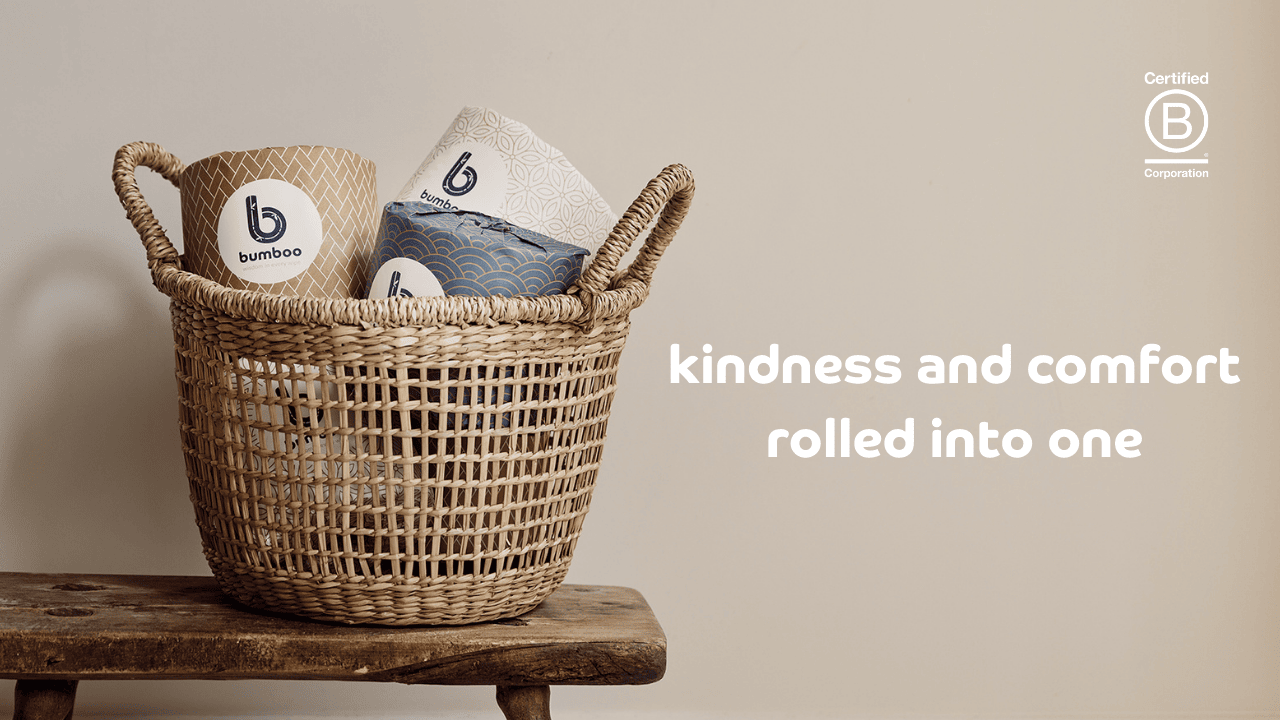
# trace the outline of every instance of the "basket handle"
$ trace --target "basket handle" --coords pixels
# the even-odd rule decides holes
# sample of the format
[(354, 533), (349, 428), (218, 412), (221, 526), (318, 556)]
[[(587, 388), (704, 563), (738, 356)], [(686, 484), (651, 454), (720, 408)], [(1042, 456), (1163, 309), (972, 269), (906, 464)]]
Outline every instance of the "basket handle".
[[(594, 299), (609, 289), (633, 282), (639, 283), (646, 294), (656, 265), (678, 229), (689, 208), (695, 188), (692, 173), (684, 165), (674, 164), (667, 167), (649, 183), (620, 219), (602, 246), (598, 249), (594, 260), (581, 275), (578, 282), (579, 290), (591, 318)], [(625, 271), (613, 277), (621, 258), (629, 249), (637, 237), (650, 223), (661, 209), (661, 215), (633, 261)]]
[(177, 187), (185, 165), (176, 157), (157, 144), (145, 142), (134, 142), (121, 147), (115, 155), (112, 177), (117, 194), (129, 220), (139, 234), (145, 247), (149, 268), (155, 280), (159, 268), (167, 264), (180, 269), (180, 257), (142, 195), (136, 181), (135, 170), (139, 165), (151, 168)]

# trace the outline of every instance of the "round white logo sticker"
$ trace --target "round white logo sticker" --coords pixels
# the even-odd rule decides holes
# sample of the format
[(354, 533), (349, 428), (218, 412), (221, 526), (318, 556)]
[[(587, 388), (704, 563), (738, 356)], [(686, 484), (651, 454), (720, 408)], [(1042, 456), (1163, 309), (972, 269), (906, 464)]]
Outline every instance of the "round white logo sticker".
[(463, 141), (450, 146), (434, 159), (423, 172), (414, 188), (412, 200), (425, 201), (447, 209), (459, 209), (497, 216), (507, 193), (507, 168), (502, 155), (494, 148), (484, 143), (473, 141)]
[(316, 257), (323, 241), (323, 231), (319, 213), (314, 203), (305, 191), (285, 181), (274, 179), (260, 179), (245, 184), (230, 196), (222, 208), (218, 223), (218, 244), (222, 260), (235, 275), (248, 282), (270, 284), (289, 280), (305, 272)]
[(397, 257), (387, 261), (379, 268), (370, 286), (369, 299), (378, 299), (390, 297), (420, 297), (445, 295), (440, 282), (430, 270), (420, 263), (409, 258)]

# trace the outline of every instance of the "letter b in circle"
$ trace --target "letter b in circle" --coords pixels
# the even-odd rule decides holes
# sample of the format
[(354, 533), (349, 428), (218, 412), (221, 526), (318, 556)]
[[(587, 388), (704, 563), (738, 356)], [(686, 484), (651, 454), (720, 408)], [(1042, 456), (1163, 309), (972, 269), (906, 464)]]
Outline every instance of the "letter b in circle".
[[(462, 154), (442, 180), (442, 188), (444, 192), (452, 196), (461, 196), (474, 189), (479, 176), (476, 170), (466, 164), (473, 155), (468, 151)], [(455, 183), (459, 174), (463, 176), (463, 182), (459, 185)]]
[[(1148, 105), (1145, 116), (1146, 133), (1151, 142), (1162, 150), (1171, 153), (1181, 153), (1186, 152), (1197, 146), (1205, 138), (1209, 124), (1209, 114), (1202, 100), (1193, 93), (1179, 89), (1171, 89), (1158, 94)], [(1171, 95), (1181, 96), (1192, 103), (1170, 100), (1161, 102)], [(1157, 104), (1161, 104), (1161, 115), (1153, 122), (1152, 114)], [(1166, 144), (1168, 141), (1191, 140), (1182, 146)], [(1195, 117), (1192, 107), (1199, 109), (1199, 117)], [(1194, 132), (1196, 125), (1200, 126), (1198, 134)], [(1153, 125), (1157, 126), (1158, 130), (1153, 130)]]
[(284, 235), (286, 228), (286, 221), (284, 215), (277, 208), (267, 207), (261, 207), (261, 216), (272, 221), (273, 225), (271, 232), (264, 233), (261, 228), (259, 215), (258, 200), (256, 195), (248, 195), (246, 199), (246, 211), (249, 234), (257, 243), (274, 243)]

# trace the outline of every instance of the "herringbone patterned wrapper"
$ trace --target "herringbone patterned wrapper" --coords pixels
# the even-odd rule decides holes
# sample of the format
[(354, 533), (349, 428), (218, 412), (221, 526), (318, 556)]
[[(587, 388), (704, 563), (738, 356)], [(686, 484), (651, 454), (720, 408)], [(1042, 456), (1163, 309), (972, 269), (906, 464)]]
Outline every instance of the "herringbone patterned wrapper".
[[(351, 151), (319, 146), (296, 146), (220, 153), (193, 163), (182, 174), (180, 183), (184, 250), (183, 268), (229, 287), (302, 297), (343, 298), (360, 297), (367, 281), (367, 267), (374, 245), (378, 219), (374, 163)], [(324, 236), (319, 253), (307, 271), (287, 281), (270, 284), (253, 283), (236, 276), (224, 263), (218, 249), (218, 220), (227, 199), (242, 185), (260, 179), (278, 179), (299, 187), (311, 197), (319, 213)]]

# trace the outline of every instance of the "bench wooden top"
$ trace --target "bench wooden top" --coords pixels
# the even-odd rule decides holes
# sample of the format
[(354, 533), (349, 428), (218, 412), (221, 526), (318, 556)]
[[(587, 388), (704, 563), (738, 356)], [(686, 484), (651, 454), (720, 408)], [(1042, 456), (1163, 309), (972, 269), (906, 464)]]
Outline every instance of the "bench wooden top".
[(0, 573), (0, 677), (26, 679), (291, 679), (386, 681), (414, 684), (484, 684), (510, 686), (571, 684), (592, 685), (645, 684), (661, 679), (666, 665), (666, 639), (648, 604), (637, 591), (622, 587), (562, 585), (536, 610), (515, 619), (466, 626), (407, 628), (337, 625), (244, 609), (222, 594), (212, 577)]

